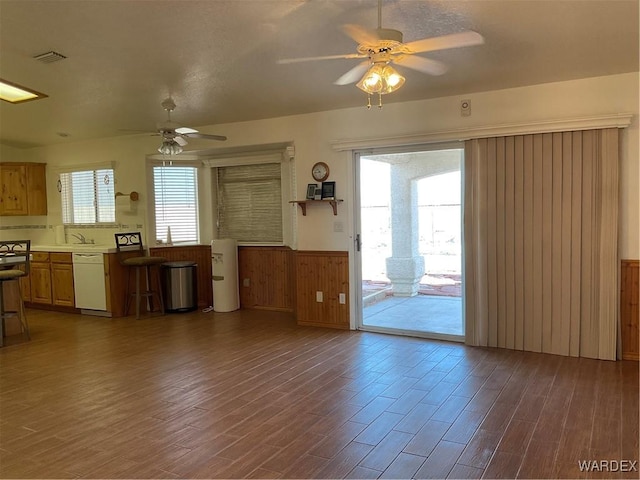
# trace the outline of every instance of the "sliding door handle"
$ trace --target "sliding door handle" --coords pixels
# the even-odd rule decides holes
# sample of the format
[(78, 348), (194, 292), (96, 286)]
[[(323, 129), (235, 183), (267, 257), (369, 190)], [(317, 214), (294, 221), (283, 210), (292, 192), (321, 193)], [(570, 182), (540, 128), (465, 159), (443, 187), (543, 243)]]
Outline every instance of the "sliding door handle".
[(360, 234), (356, 234), (355, 242), (356, 246), (356, 251), (359, 252), (361, 251), (361, 246), (362, 246), (361, 242), (361, 238)]

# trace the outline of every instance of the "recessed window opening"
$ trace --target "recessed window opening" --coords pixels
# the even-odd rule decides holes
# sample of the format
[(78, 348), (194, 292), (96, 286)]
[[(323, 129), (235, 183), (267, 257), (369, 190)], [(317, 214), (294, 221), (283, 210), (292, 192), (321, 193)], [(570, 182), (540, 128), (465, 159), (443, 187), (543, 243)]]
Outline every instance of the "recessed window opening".
[(216, 173), (217, 193), (217, 238), (232, 238), (242, 242), (277, 243), (283, 243), (282, 200), (281, 169), (281, 163), (267, 163), (263, 164), (230, 166), (218, 167)]
[(153, 172), (155, 207), (155, 232), (156, 240), (166, 244), (170, 237), (171, 243), (197, 243), (199, 239), (197, 173), (197, 167), (187, 166), (153, 166)]
[(68, 225), (79, 224), (88, 224), (115, 223), (115, 207), (114, 174), (113, 169), (95, 169), (97, 170), (73, 171), (60, 174), (59, 183), (59, 188), (61, 195), (63, 223)]

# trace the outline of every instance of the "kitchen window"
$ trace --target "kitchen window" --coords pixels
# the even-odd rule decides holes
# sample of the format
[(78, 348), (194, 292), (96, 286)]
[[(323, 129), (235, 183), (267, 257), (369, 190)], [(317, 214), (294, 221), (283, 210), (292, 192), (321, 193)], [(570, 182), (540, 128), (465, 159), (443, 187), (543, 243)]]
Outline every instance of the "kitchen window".
[(199, 242), (198, 213), (197, 168), (191, 166), (165, 165), (153, 166), (154, 203), (155, 211), (155, 233), (156, 241), (167, 242), (169, 231), (170, 231), (172, 243), (195, 243)]
[(77, 170), (60, 173), (58, 188), (61, 195), (62, 209), (62, 219), (64, 224), (90, 224), (115, 223), (115, 207), (114, 172), (112, 168), (99, 168), (90, 170)]

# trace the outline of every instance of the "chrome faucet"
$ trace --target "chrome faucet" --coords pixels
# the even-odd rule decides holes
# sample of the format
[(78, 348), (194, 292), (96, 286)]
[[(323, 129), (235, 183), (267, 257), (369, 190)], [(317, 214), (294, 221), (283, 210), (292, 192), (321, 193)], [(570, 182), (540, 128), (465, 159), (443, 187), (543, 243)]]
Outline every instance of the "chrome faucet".
[(76, 234), (72, 234), (72, 236), (76, 238), (79, 242), (81, 244), (85, 244), (89, 243), (84, 235), (80, 233)]

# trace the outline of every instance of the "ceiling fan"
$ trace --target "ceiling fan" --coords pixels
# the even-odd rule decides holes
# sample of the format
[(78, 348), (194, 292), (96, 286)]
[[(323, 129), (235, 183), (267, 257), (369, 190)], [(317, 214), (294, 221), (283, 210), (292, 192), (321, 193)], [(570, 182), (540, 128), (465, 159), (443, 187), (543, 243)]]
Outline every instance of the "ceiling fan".
[(432, 75), (441, 75), (447, 71), (447, 65), (439, 61), (416, 55), (414, 54), (484, 44), (484, 38), (475, 31), (468, 31), (403, 43), (403, 33), (397, 30), (382, 28), (382, 0), (378, 0), (378, 28), (374, 30), (359, 25), (351, 24), (343, 25), (343, 31), (357, 43), (357, 53), (348, 54), (282, 59), (277, 63), (286, 64), (318, 60), (341, 59), (366, 59), (335, 80), (334, 84), (345, 85), (357, 82), (358, 87), (368, 93), (386, 94), (396, 90), (404, 83), (404, 78), (391, 67), (391, 63)]
[(162, 143), (158, 150), (161, 153), (169, 155), (175, 155), (182, 152), (182, 148), (188, 143), (186, 138), (196, 138), (222, 141), (227, 140), (227, 136), (203, 134), (192, 128), (179, 126), (179, 124), (171, 120), (171, 112), (176, 108), (176, 104), (170, 96), (160, 104), (167, 113), (167, 121), (157, 124), (158, 134), (162, 135)]

